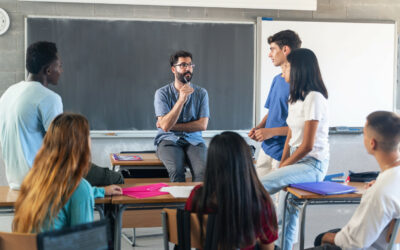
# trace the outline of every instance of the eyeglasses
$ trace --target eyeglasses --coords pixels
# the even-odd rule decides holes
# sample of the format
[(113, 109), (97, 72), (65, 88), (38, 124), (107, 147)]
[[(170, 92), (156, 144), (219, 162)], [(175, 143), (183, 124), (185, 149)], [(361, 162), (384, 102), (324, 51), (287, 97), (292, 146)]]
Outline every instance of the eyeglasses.
[(173, 66), (180, 67), (182, 69), (190, 68), (194, 68), (195, 66), (195, 64), (189, 63), (190, 64), (184, 63), (180, 63), (182, 64), (176, 64)]

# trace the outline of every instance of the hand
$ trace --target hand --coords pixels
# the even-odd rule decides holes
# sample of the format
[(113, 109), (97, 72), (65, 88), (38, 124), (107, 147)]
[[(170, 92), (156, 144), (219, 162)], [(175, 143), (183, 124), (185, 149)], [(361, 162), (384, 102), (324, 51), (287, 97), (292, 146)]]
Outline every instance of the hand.
[(376, 181), (377, 180), (373, 180), (367, 183), (366, 184), (366, 188), (370, 188)]
[(159, 128), (161, 128), (160, 121), (157, 121), (156, 123), (156, 127)]
[(330, 244), (335, 245), (335, 242), (334, 241), (336, 233), (332, 233), (328, 232), (329, 233), (325, 233), (322, 238), (321, 241), (322, 244)]
[(248, 137), (254, 140), (256, 140), (255, 136), (255, 132), (257, 129), (258, 128), (253, 128), (249, 131), (248, 136)]
[(179, 90), (179, 99), (184, 102), (186, 102), (190, 94), (192, 94), (194, 91), (194, 89), (190, 86), (187, 84), (183, 85)]
[(110, 185), (105, 187), (104, 186), (105, 194), (106, 195), (122, 195), (122, 188), (116, 185)]
[(255, 140), (261, 142), (265, 140), (269, 139), (275, 135), (273, 134), (272, 134), (270, 129), (268, 128), (262, 128), (255, 130), (254, 134)]

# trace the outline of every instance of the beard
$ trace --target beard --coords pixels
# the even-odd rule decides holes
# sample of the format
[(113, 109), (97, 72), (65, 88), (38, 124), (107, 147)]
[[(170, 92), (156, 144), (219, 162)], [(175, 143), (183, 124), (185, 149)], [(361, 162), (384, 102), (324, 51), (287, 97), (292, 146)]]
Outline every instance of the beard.
[(188, 71), (184, 73), (181, 73), (183, 74), (177, 72), (177, 79), (181, 82), (185, 84), (190, 82), (192, 78), (193, 74), (189, 71)]

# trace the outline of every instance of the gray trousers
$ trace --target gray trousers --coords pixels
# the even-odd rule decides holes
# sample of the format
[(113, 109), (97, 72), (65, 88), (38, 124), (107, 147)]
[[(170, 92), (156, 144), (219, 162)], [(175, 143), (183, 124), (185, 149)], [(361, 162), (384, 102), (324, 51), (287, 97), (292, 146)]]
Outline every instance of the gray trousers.
[(176, 143), (172, 141), (168, 140), (164, 140), (159, 143), (157, 147), (157, 155), (167, 169), (171, 182), (185, 182), (185, 166), (189, 166), (192, 174), (192, 181), (198, 182), (203, 181), (204, 174), (206, 161), (207, 151), (207, 147), (202, 143), (194, 146), (185, 140), (181, 138)]

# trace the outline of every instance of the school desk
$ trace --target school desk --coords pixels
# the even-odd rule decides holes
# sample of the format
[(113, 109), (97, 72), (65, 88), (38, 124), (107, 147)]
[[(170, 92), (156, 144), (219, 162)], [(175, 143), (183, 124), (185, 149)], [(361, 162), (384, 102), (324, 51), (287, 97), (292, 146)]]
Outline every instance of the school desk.
[(157, 153), (147, 153), (127, 154), (117, 154), (120, 155), (138, 155), (144, 160), (140, 161), (123, 161), (114, 159), (113, 155), (115, 154), (111, 153), (109, 157), (114, 171), (116, 166), (120, 166), (120, 168), (129, 167), (140, 167), (145, 166), (149, 168), (155, 168), (159, 169), (164, 166), (162, 162), (158, 158), (156, 154)]
[[(114, 211), (114, 216), (115, 221), (111, 222), (114, 224), (114, 245), (116, 250), (121, 249), (121, 231), (123, 224), (123, 214), (125, 210), (133, 210), (136, 212), (136, 216), (124, 217), (124, 225), (130, 222), (125, 220), (130, 219), (134, 225), (154, 226), (161, 226), (161, 210), (164, 208), (180, 208), (184, 207), (187, 198), (176, 198), (169, 194), (158, 196), (138, 199), (126, 196), (113, 196), (111, 201)], [(198, 182), (187, 182), (183, 183), (166, 183), (171, 186), (195, 186), (201, 183)], [(142, 183), (138, 184), (129, 184), (121, 185), (121, 187), (129, 187), (141, 185), (151, 184), (153, 183)]]
[[(119, 170), (126, 169), (137, 169), (158, 170), (162, 169), (165, 170), (165, 167), (161, 160), (157, 157), (156, 153), (128, 153), (116, 154), (119, 155), (138, 155), (144, 160), (140, 161), (125, 161), (117, 160), (113, 158), (114, 152), (109, 155), (113, 171), (116, 170), (116, 166), (119, 166)], [(125, 179), (126, 180), (130, 180), (136, 183), (151, 183), (166, 182), (170, 182), (170, 179), (167, 177), (143, 178), (137, 178), (133, 178)], [(190, 182), (192, 178), (190, 177), (186, 177), (186, 182)]]
[[(14, 214), (14, 206), (19, 194), (19, 191), (10, 189), (9, 186), (0, 186), (0, 213)], [(95, 206), (96, 210), (100, 213), (100, 217), (104, 219), (104, 214), (103, 205), (111, 204), (111, 196), (107, 196), (103, 198), (99, 198), (95, 199)]]
[[(308, 205), (328, 205), (359, 204), (363, 193), (366, 191), (366, 183), (356, 182), (351, 182), (346, 185), (355, 186), (357, 190), (355, 193), (336, 195), (321, 195), (314, 193), (291, 187), (287, 187), (286, 190), (287, 192), (285, 198), (284, 210), (283, 217), (283, 221), (285, 221), (286, 215), (286, 210), (288, 203), (300, 211), (300, 249), (303, 250), (304, 248), (305, 221), (306, 209)], [(282, 231), (281, 246), (283, 245), (284, 239), (285, 227), (282, 227)]]

